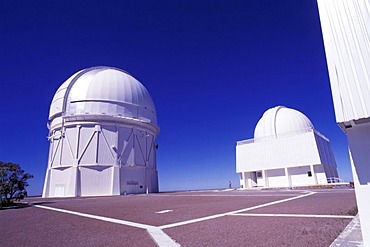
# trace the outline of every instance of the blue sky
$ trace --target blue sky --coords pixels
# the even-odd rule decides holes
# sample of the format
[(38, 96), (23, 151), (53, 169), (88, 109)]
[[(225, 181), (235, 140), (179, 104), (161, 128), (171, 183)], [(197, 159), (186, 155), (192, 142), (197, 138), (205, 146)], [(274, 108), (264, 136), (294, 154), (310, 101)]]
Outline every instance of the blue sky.
[(57, 88), (74, 73), (84, 68), (101, 65), (112, 66), (126, 70), (144, 84), (151, 94), (156, 106), (161, 133), (158, 137), (159, 146), (157, 163), (161, 190), (216, 188), (227, 187), (230, 179), (234, 187), (239, 185), (235, 170), (235, 141), (252, 138), (255, 126), (265, 110), (278, 105), (282, 105), (297, 109), (309, 117), (316, 129), (331, 139), (340, 177), (348, 181), (352, 179), (345, 135), (336, 125), (316, 0), (186, 1), (109, 1), (0, 1), (0, 68), (2, 77), (0, 83), (1, 100), (0, 109), (0, 160), (18, 163), (35, 177), (30, 182), (29, 195), (41, 194), (47, 164), (48, 146), (46, 125), (50, 103)]

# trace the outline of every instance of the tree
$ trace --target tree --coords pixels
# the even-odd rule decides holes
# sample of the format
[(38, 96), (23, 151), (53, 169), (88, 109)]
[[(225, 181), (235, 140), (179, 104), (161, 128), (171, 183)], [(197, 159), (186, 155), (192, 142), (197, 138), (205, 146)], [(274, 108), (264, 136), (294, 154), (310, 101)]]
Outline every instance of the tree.
[(27, 196), (26, 187), (29, 185), (27, 181), (28, 179), (33, 178), (33, 175), (24, 172), (18, 164), (16, 164), (9, 162), (4, 162), (0, 161), (0, 188), (1, 206), (7, 206), (11, 204), (14, 200), (18, 201), (22, 199)]

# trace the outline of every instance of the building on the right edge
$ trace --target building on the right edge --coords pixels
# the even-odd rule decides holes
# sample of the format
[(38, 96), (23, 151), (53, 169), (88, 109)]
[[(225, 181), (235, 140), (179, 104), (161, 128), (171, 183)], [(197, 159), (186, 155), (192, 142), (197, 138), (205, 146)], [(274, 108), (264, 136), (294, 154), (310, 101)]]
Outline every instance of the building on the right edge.
[(370, 145), (370, 0), (318, 0), (318, 5), (331, 87), (337, 123), (347, 135), (353, 176), (364, 245), (364, 246), (370, 246)]

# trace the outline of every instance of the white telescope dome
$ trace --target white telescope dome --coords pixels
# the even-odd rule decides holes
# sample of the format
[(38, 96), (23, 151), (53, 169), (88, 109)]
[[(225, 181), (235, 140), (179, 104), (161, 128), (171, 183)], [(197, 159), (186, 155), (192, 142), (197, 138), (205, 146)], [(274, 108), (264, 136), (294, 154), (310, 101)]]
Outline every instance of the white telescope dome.
[(48, 128), (49, 132), (48, 139), (50, 143), (47, 173), (44, 184), (43, 197), (64, 197), (132, 194), (158, 192), (158, 173), (156, 164), (157, 136), (159, 132), (154, 104), (149, 93), (141, 83), (129, 74), (121, 69), (109, 67), (92, 67), (80, 71), (74, 74), (61, 85), (55, 94), (50, 107)]
[(82, 70), (76, 73), (63, 83), (56, 92), (52, 101), (49, 114), (49, 121), (62, 116), (100, 115), (137, 119), (141, 121), (157, 125), (157, 120), (156, 113), (153, 101), (149, 93), (141, 83), (125, 71), (116, 68), (103, 66), (101, 67), (94, 67)]
[(283, 135), (289, 133), (305, 132), (306, 131), (315, 128), (311, 122), (305, 115), (298, 111), (293, 109), (282, 106), (276, 106), (278, 107), (271, 108), (266, 111), (258, 122), (255, 129), (254, 135), (254, 139), (265, 139), (271, 137), (275, 138)]

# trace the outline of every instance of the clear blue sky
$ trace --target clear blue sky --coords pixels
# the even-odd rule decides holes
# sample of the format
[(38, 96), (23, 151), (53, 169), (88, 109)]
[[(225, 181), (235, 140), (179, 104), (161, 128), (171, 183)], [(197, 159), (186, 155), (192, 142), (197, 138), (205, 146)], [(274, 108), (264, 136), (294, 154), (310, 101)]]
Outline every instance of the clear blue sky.
[(215, 188), (227, 187), (230, 179), (235, 187), (239, 185), (238, 177), (235, 171), (235, 145), (238, 140), (253, 138), (254, 127), (264, 111), (279, 104), (297, 109), (310, 118), (316, 129), (325, 135), (331, 140), (340, 176), (346, 180), (352, 180), (348, 155), (346, 137), (336, 124), (316, 1), (310, 0), (177, 1), (85, 1), (0, 1), (0, 91), (1, 95), (0, 114), (0, 160), (18, 163), (27, 171), (34, 175), (29, 190), (31, 195), (41, 194), (47, 164), (48, 146), (46, 126), (50, 103), (57, 88), (72, 74), (84, 68), (100, 65), (113, 66), (126, 70), (144, 84), (151, 94), (156, 106), (161, 132), (159, 138), (158, 163), (160, 190)]

